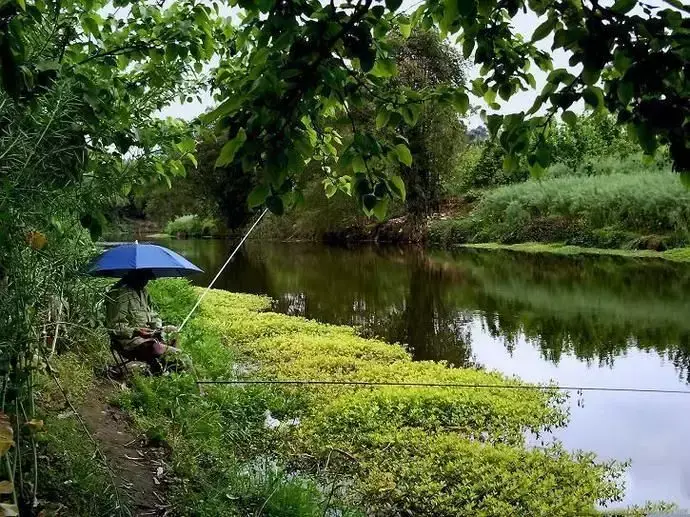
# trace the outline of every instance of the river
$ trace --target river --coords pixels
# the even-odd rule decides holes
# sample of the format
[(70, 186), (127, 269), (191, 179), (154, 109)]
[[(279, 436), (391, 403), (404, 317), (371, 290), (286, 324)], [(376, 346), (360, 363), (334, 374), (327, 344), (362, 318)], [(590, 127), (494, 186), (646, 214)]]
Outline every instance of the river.
[[(690, 390), (690, 265), (671, 264), (664, 261), (590, 256), (568, 257), (497, 251), (463, 250), (451, 253), (405, 248), (358, 247), (350, 249), (308, 244), (248, 242), (215, 286), (233, 291), (271, 295), (277, 311), (327, 322), (360, 326), (364, 334), (406, 344), (416, 359), (444, 360), (455, 365), (480, 366), (519, 376), (526, 381), (554, 381), (561, 385), (675, 389)], [(677, 394), (589, 392), (570, 395), (571, 423), (555, 435), (567, 448), (594, 451), (603, 459), (630, 460), (623, 504), (641, 504), (648, 500), (666, 500), (690, 508), (690, 396)], [(172, 240), (162, 243), (180, 252), (206, 271), (192, 280), (205, 287), (232, 250), (229, 242), (217, 240)]]

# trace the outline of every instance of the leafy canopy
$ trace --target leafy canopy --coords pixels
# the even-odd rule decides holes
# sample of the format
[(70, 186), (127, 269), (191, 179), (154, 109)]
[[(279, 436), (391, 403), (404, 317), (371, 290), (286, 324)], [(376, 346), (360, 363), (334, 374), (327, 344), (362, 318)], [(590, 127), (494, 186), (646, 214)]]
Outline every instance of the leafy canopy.
[[(314, 0), (239, 0), (230, 3), (241, 10), (241, 23), (227, 42), (234, 52), (219, 66), (215, 78), (221, 104), (205, 117), (231, 135), (223, 164), (233, 163), (247, 172), (258, 171), (264, 182), (259, 191), (272, 211), (282, 213), (284, 203), (293, 199), (293, 180), (312, 159), (322, 162), (325, 176), (337, 176), (332, 183), (354, 194), (366, 213), (371, 213), (390, 196), (403, 196), (394, 178), (385, 174), (385, 162), (397, 161), (409, 166), (407, 142), (401, 135), (396, 143), (381, 142), (364, 128), (345, 141), (330, 121), (341, 111), (369, 102), (376, 105), (378, 126), (416, 125), (423, 104), (430, 101), (448, 103), (464, 114), (470, 106), (467, 87), (447, 84), (415, 89), (403, 84), (391, 89), (391, 77), (396, 74), (393, 38), (409, 35), (413, 28), (439, 28), (443, 35), (452, 36), (481, 69), (481, 76), (472, 82), (470, 89), (496, 109), (518, 92), (537, 86), (530, 65), (548, 72), (548, 82), (528, 113), (486, 116), (487, 126), (507, 153), (506, 168), (518, 163), (517, 156), (526, 155), (532, 173), (539, 175), (552, 161), (542, 133), (558, 112), (566, 123), (575, 121), (570, 107), (581, 98), (594, 110), (611, 110), (622, 124), (627, 124), (646, 153), (652, 154), (660, 144), (668, 144), (677, 170), (690, 171), (690, 83), (688, 77), (690, 10), (677, 0), (668, 0), (665, 8), (655, 8), (634, 0), (620, 0), (610, 7), (593, 0), (427, 0), (411, 14), (400, 11), (400, 0), (325, 3)], [(534, 12), (541, 22), (528, 42), (516, 32), (512, 20), (522, 10)], [(551, 53), (538, 49), (536, 42), (552, 35), (552, 50), (565, 50), (570, 56), (571, 70), (553, 69)]]
[[(98, 120), (123, 122), (109, 134), (123, 149), (138, 142), (125, 128), (157, 87), (180, 94), (214, 53), (220, 58), (213, 79), (219, 105), (203, 119), (229, 135), (217, 162), (261, 177), (252, 202), (263, 201), (275, 214), (301, 199), (294, 181), (312, 161), (320, 162), (325, 177), (354, 196), (367, 214), (378, 212), (390, 197), (405, 197), (399, 178), (385, 172), (392, 161), (409, 167), (411, 153), (400, 127), (416, 125), (425, 102), (447, 103), (462, 114), (469, 109), (468, 89), (496, 109), (519, 91), (537, 87), (529, 68), (535, 66), (548, 73), (548, 81), (530, 111), (508, 115), (486, 115), (487, 126), (507, 153), (506, 168), (516, 165), (518, 156), (526, 154), (532, 174), (539, 175), (552, 161), (542, 133), (556, 114), (573, 123), (572, 105), (581, 99), (594, 110), (608, 110), (630, 129), (645, 152), (652, 155), (659, 145), (668, 145), (677, 170), (690, 172), (690, 84), (687, 64), (690, 59), (690, 9), (681, 0), (664, 0), (659, 8), (636, 0), (618, 0), (611, 5), (592, 0), (426, 0), (411, 13), (401, 11), (401, 0), (363, 0), (322, 3), (318, 0), (229, 0), (239, 22), (223, 20), (216, 10), (189, 0), (179, 0), (164, 9), (159, 3), (118, 0), (107, 6), (99, 0), (60, 2), (5, 0), (0, 11), (0, 56), (4, 88), (14, 96), (31, 96), (55, 74), (72, 75), (83, 88), (84, 97), (92, 100), (95, 122), (89, 135), (97, 135)], [(480, 69), (480, 76), (470, 86), (447, 84), (418, 88), (390, 81), (397, 73), (394, 38), (409, 36), (413, 30), (434, 28), (453, 39)], [(343, 112), (367, 102), (376, 106), (378, 124), (399, 131), (397, 140), (382, 142), (367, 128), (346, 137), (339, 134), (333, 121)], [(535, 13), (540, 21), (528, 41), (516, 32), (513, 20), (520, 11)], [(551, 53), (538, 49), (537, 41), (553, 38), (552, 51), (563, 50), (570, 56), (570, 69), (553, 69)], [(154, 104), (161, 106), (172, 98), (154, 94)], [(28, 45), (31, 40), (46, 41), (45, 46)]]

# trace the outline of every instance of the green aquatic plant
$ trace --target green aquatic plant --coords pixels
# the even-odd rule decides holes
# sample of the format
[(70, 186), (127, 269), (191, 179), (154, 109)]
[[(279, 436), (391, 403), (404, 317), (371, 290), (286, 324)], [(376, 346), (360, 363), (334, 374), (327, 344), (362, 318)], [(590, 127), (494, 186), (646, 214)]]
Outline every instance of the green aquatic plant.
[[(598, 462), (591, 454), (566, 452), (556, 445), (543, 448), (529, 448), (524, 440), (527, 432), (540, 433), (567, 423), (563, 394), (554, 389), (457, 389), (445, 388), (260, 385), (205, 385), (198, 391), (192, 374), (182, 374), (164, 378), (136, 378), (133, 388), (120, 401), (143, 430), (170, 444), (174, 469), (182, 481), (171, 493), (177, 509), (200, 515), (244, 515), (257, 512), (265, 502), (236, 493), (239, 485), (245, 493), (265, 493), (263, 479), (245, 475), (259, 462), (267, 461), (290, 475), (282, 481), (275, 494), (321, 493), (320, 506), (322, 513), (329, 508), (356, 510), (368, 515), (505, 515), (513, 513), (538, 516), (595, 514), (596, 504), (617, 500), (623, 492), (619, 480), (623, 465)], [(269, 312), (270, 299), (213, 290), (207, 295), (183, 336), (182, 346), (193, 356), (200, 379), (242, 379), (438, 382), (505, 387), (521, 381), (493, 372), (455, 368), (435, 361), (413, 362), (403, 347), (361, 337), (352, 329)], [(152, 292), (163, 308), (176, 304), (166, 296), (176, 293), (178, 315), (191, 307), (193, 296), (179, 296), (180, 291), (196, 292), (182, 281), (162, 281)], [(288, 510), (275, 509), (271, 515), (294, 515)]]

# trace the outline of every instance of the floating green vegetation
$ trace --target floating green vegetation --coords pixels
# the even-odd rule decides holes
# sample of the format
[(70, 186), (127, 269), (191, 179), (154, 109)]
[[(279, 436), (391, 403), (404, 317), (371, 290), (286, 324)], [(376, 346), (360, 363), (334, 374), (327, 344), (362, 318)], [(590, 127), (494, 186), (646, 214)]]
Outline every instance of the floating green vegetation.
[[(136, 377), (133, 389), (121, 401), (149, 436), (170, 444), (175, 471), (181, 480), (171, 495), (179, 513), (199, 515), (246, 515), (260, 510), (266, 515), (323, 515), (328, 508), (350, 515), (502, 516), (512, 514), (539, 516), (570, 515), (597, 515), (596, 505), (620, 499), (622, 464), (598, 462), (591, 453), (570, 453), (556, 445), (543, 448), (527, 447), (526, 433), (541, 433), (567, 423), (563, 395), (555, 389), (480, 389), (264, 385), (205, 385), (199, 390), (191, 373), (159, 378)], [(183, 346), (194, 358), (197, 376), (206, 379), (307, 379), (314, 380), (435, 382), (505, 386), (521, 382), (495, 372), (455, 368), (432, 361), (413, 362), (403, 347), (357, 336), (353, 328), (329, 325), (266, 311), (272, 303), (267, 298), (211, 290), (185, 332)], [(193, 300), (192, 289), (181, 281), (164, 281), (153, 287), (154, 296), (173, 320), (179, 320)]]

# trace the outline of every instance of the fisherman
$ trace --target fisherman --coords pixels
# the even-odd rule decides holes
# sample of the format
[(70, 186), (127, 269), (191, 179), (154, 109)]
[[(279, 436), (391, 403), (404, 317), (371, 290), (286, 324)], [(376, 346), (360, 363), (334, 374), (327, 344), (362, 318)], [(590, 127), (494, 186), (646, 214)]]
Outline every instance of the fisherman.
[(147, 283), (155, 277), (151, 270), (131, 270), (108, 291), (106, 298), (106, 324), (111, 336), (111, 346), (123, 357), (128, 360), (142, 361), (148, 364), (152, 374), (159, 374), (165, 371), (177, 371), (187, 367), (190, 359), (175, 346), (175, 339), (165, 342), (164, 335), (178, 331), (174, 326), (163, 326), (161, 318), (154, 310), (146, 287)]

